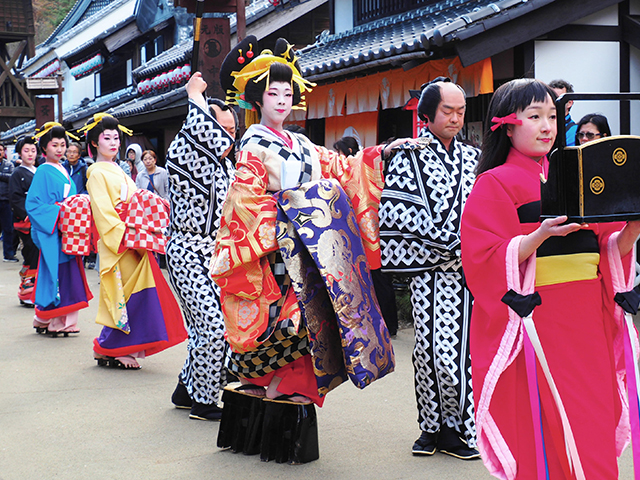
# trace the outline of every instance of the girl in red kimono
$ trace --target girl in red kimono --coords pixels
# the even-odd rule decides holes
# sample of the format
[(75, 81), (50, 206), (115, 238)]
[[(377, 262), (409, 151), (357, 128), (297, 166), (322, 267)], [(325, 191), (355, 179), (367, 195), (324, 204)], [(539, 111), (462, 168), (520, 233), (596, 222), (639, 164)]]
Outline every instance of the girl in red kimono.
[[(540, 221), (540, 180), (546, 178), (548, 167), (547, 156), (556, 138), (555, 93), (544, 83), (527, 78), (506, 83), (496, 91), (490, 105), (483, 149), (477, 168), (478, 178), (465, 206), (461, 227), (463, 269), (475, 301), (472, 315), (470, 344), (478, 442), (483, 461), (493, 476), (506, 479), (618, 478), (617, 458), (628, 442), (630, 431), (623, 350), (624, 324), (613, 301), (614, 293), (633, 283), (633, 245), (640, 232), (640, 223), (565, 224), (567, 216)], [(630, 340), (637, 345), (637, 335), (634, 330)]]

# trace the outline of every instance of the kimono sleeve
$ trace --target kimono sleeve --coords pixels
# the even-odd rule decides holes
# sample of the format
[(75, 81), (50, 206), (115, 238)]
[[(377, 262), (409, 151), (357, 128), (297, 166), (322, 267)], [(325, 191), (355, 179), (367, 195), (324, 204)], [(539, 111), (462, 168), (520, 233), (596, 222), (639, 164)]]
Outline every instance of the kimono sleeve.
[(25, 190), (25, 184), (21, 169), (17, 169), (11, 176), (9, 182), (9, 202), (13, 213), (17, 219), (23, 220), (27, 217), (26, 206), (25, 208), (27, 188)]
[(48, 169), (42, 167), (37, 170), (27, 195), (25, 204), (27, 213), (33, 226), (37, 229), (50, 235), (54, 232), (56, 228), (61, 207), (56, 204), (59, 196), (57, 190), (60, 187), (56, 185), (55, 179), (49, 173)]
[(384, 183), (383, 174), (383, 164), (381, 156), (382, 146), (369, 147), (360, 151), (355, 155), (346, 157), (323, 147), (315, 146), (321, 164), (323, 177), (336, 179), (341, 185), (347, 194), (352, 204), (369, 264), (371, 269), (377, 269), (381, 267), (380, 252), (380, 233), (378, 215), (378, 211)]
[(116, 211), (114, 202), (109, 187), (108, 180), (103, 172), (99, 171), (92, 171), (87, 182), (87, 189), (90, 196), (92, 215), (101, 239), (109, 250), (115, 254), (118, 254), (121, 242), (125, 232), (126, 226)]
[(273, 302), (281, 296), (265, 255), (278, 249), (278, 245), (275, 237), (277, 212), (275, 198), (265, 190), (269, 179), (262, 161), (251, 152), (243, 151), (238, 161), (235, 180), (230, 187), (224, 205), (217, 236), (214, 256), (211, 262), (211, 276), (225, 293), (235, 295), (252, 301), (264, 294)]
[(506, 255), (509, 242), (515, 237), (522, 234), (522, 230), (514, 202), (498, 179), (491, 175), (484, 174), (478, 178), (464, 208), (461, 224), (461, 237), (462, 263), (466, 281), (470, 290), (474, 297), (474, 317), (483, 317), (482, 324), (472, 323), (474, 329), (480, 329), (486, 339), (500, 339), (508, 318), (507, 307), (501, 300), (507, 290)]

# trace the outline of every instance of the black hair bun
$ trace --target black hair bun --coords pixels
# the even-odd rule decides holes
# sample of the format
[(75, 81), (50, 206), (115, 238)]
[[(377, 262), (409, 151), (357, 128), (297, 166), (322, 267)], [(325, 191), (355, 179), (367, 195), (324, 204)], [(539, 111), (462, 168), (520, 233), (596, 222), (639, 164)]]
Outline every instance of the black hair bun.
[(253, 35), (249, 35), (232, 49), (225, 58), (220, 69), (220, 82), (221, 86), (226, 93), (233, 90), (233, 84), (236, 79), (230, 74), (235, 71), (239, 71), (256, 58), (260, 54), (257, 51), (257, 38)]

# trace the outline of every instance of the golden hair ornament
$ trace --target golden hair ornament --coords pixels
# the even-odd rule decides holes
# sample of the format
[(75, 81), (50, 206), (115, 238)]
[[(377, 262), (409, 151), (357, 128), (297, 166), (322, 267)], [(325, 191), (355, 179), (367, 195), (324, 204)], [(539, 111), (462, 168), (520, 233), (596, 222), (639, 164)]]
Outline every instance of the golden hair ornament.
[[(51, 129), (55, 127), (59, 127), (64, 128), (60, 123), (56, 122), (46, 122), (37, 132), (34, 137), (38, 139), (47, 134)], [(77, 141), (81, 140), (74, 135), (70, 133), (65, 130), (65, 134)]]
[[(105, 117), (116, 118), (111, 115), (107, 113), (101, 112), (103, 113), (98, 113), (93, 115), (93, 121), (89, 123), (89, 121), (82, 127), (77, 131), (80, 133), (87, 133), (99, 124)], [(128, 135), (131, 136), (133, 135), (133, 131), (130, 129), (118, 123), (119, 130)]]

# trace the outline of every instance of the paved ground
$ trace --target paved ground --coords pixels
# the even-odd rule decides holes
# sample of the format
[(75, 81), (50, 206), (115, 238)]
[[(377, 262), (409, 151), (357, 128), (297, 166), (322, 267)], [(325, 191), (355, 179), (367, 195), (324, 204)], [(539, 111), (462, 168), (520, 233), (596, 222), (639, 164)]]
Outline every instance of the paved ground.
[[(398, 479), (481, 480), (491, 478), (480, 461), (464, 462), (439, 454), (432, 457), (412, 457), (410, 448), (418, 433), (410, 358), (414, 335), (410, 329), (401, 330), (393, 342), (397, 361), (396, 372), (360, 391), (351, 384), (344, 384), (329, 395), (322, 409), (318, 409), (320, 460), (301, 466), (293, 466), (263, 463), (255, 456), (249, 457), (219, 450), (216, 446), (218, 423), (188, 419), (188, 411), (173, 408), (170, 400), (185, 353), (185, 343), (142, 361), (143, 370), (127, 371), (98, 368), (92, 358), (92, 341), (101, 328), (94, 321), (97, 305), (95, 299), (80, 315), (81, 334), (73, 338), (51, 338), (36, 334), (31, 325), (33, 310), (21, 307), (16, 297), (19, 265), (0, 263), (0, 480), (82, 479), (101, 480), (146, 480), (207, 478), (216, 479)], [(629, 448), (621, 461), (621, 479), (632, 479), (631, 458)], [(89, 283), (96, 297), (99, 289), (97, 272), (87, 271)]]

